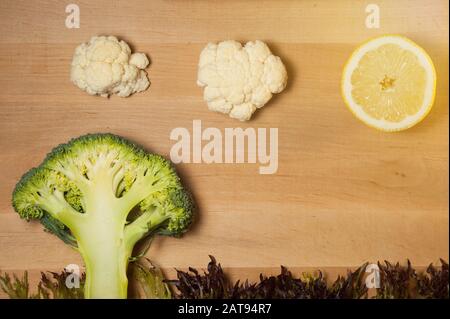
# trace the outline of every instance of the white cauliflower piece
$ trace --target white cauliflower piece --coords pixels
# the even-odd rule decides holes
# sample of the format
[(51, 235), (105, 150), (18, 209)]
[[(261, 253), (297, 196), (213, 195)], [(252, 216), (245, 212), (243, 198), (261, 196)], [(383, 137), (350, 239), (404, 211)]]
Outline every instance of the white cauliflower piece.
[(135, 53), (131, 54), (131, 49), (127, 43), (112, 36), (93, 36), (88, 43), (83, 43), (76, 48), (71, 65), (71, 81), (81, 89), (92, 95), (99, 95), (107, 98), (111, 94), (116, 94), (121, 97), (126, 97), (134, 93), (146, 90), (150, 84), (145, 69), (149, 63), (147, 56), (143, 53)]
[(279, 93), (286, 87), (287, 79), (286, 69), (279, 57), (273, 55), (267, 45), (261, 41), (247, 42), (244, 47), (237, 41), (229, 40), (217, 44), (209, 43), (201, 53), (198, 68), (198, 77), (197, 84), (204, 88), (204, 99), (207, 103), (210, 110), (227, 114), (231, 117), (243, 121), (249, 120), (256, 109), (264, 106), (271, 98), (274, 93)]

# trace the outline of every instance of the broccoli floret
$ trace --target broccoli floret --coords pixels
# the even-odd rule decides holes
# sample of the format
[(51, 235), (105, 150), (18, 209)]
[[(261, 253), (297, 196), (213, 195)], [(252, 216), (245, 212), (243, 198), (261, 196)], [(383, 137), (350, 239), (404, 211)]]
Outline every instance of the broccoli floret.
[(192, 198), (182, 185), (180, 179), (169, 161), (158, 155), (147, 153), (143, 149), (120, 137), (110, 134), (89, 134), (72, 140), (58, 146), (49, 154), (39, 167), (31, 169), (17, 184), (13, 194), (13, 206), (22, 218), (40, 220), (46, 229), (79, 251), (83, 258), (86, 266), (85, 298), (126, 298), (128, 282), (126, 272), (135, 244), (140, 240), (154, 234), (178, 236), (187, 230), (193, 219), (194, 207)]

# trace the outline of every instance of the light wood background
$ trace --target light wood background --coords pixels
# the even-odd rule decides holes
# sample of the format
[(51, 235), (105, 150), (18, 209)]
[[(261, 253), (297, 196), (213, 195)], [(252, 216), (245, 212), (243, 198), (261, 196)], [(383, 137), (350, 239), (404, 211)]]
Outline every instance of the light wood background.
[[(173, 267), (205, 267), (211, 253), (235, 276), (256, 278), (259, 272), (276, 273), (280, 264), (291, 267), (294, 271), (319, 267), (332, 270), (355, 266), (367, 261), (383, 260), (404, 261), (409, 257), (416, 266), (424, 266), (442, 257), (448, 260), (449, 242), (449, 214), (448, 47), (449, 21), (447, 1), (375, 1), (381, 8), (381, 29), (365, 29), (365, 1), (75, 1), (29, 1), (1, 0), (0, 6), (0, 269), (7, 272), (29, 270), (35, 280), (39, 270), (60, 270), (69, 263), (81, 263), (79, 256), (55, 237), (43, 232), (39, 223), (26, 223), (15, 214), (10, 204), (12, 188), (24, 172), (40, 163), (48, 151), (59, 143), (88, 132), (113, 132), (142, 144), (151, 150), (167, 156), (173, 143), (168, 136), (174, 127), (192, 128), (192, 120), (201, 119), (204, 127), (279, 127), (279, 169), (275, 175), (258, 175), (258, 165), (200, 164), (178, 164), (179, 172), (194, 194), (201, 211), (193, 230), (182, 239), (158, 238), (147, 255), (173, 275)], [(403, 133), (385, 134), (367, 127), (354, 118), (344, 106), (339, 90), (342, 67), (356, 45), (370, 37), (386, 33), (398, 33), (409, 37), (425, 48), (435, 63), (438, 74), (436, 103), (430, 115), (419, 125)], [(282, 58), (289, 71), (289, 86), (249, 122), (243, 124), (220, 114), (210, 112), (202, 100), (202, 90), (196, 86), (196, 72), (199, 53), (207, 42), (226, 39), (245, 41), (260, 39), (267, 42), (274, 53)], [(129, 42), (135, 50), (147, 53), (151, 59), (149, 74), (152, 84), (148, 91), (128, 98), (113, 97), (108, 99), (86, 95), (68, 80), (73, 48), (97, 34), (114, 34)], [(65, 5), (76, 2), (81, 8), (81, 29), (65, 29)]]

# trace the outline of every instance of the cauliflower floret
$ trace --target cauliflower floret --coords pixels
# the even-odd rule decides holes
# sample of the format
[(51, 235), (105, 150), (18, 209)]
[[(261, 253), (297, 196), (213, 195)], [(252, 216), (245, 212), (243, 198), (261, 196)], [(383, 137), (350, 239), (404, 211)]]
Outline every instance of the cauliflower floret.
[(99, 95), (107, 98), (111, 94), (116, 94), (122, 97), (126, 97), (136, 92), (140, 92), (145, 90), (149, 87), (150, 83), (144, 70), (148, 66), (149, 61), (146, 55), (142, 53), (135, 53), (131, 54), (131, 50), (128, 44), (122, 40), (120, 42), (115, 36), (93, 36), (88, 43), (83, 43), (76, 48), (71, 65), (71, 79), (73, 83), (83, 90), (92, 95)]
[(198, 67), (198, 77), (197, 84), (204, 88), (204, 99), (207, 103), (210, 110), (227, 114), (231, 117), (243, 121), (249, 120), (256, 109), (264, 106), (271, 98), (273, 93), (279, 93), (286, 87), (287, 79), (287, 72), (280, 58), (273, 55), (267, 45), (261, 41), (248, 42), (244, 47), (238, 42), (230, 40), (216, 44), (210, 43), (201, 51)]

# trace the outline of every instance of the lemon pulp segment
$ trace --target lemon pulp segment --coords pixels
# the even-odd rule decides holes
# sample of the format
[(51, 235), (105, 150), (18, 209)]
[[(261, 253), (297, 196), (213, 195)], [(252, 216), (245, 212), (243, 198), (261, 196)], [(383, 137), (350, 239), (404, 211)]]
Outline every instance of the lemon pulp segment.
[(413, 53), (393, 44), (387, 44), (381, 46), (375, 50), (366, 53), (360, 61), (352, 75), (351, 82), (353, 86), (352, 95), (356, 103), (362, 107), (366, 113), (377, 119), (383, 119), (393, 122), (399, 122), (405, 118), (418, 112), (424, 100), (424, 93), (426, 85), (426, 73), (424, 68), (420, 64), (417, 58)]

